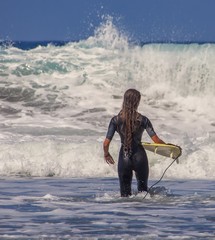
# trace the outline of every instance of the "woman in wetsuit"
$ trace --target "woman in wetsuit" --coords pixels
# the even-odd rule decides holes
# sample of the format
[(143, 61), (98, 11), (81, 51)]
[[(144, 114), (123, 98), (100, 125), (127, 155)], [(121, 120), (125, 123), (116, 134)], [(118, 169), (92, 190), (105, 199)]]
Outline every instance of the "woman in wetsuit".
[(103, 144), (104, 154), (105, 161), (109, 164), (114, 164), (115, 162), (109, 152), (109, 146), (116, 130), (120, 136), (121, 140), (121, 148), (119, 153), (118, 166), (118, 171), (120, 186), (120, 192), (122, 197), (126, 197), (131, 195), (131, 187), (133, 171), (135, 172), (137, 183), (138, 192), (148, 191), (148, 173), (149, 175), (148, 159), (145, 151), (141, 143), (142, 135), (145, 129), (148, 134), (152, 139), (155, 143), (164, 143), (156, 134), (151, 123), (149, 119), (137, 112), (141, 97), (140, 92), (134, 89), (130, 89), (125, 92), (124, 97), (122, 109), (119, 114), (113, 117), (110, 122), (106, 137)]

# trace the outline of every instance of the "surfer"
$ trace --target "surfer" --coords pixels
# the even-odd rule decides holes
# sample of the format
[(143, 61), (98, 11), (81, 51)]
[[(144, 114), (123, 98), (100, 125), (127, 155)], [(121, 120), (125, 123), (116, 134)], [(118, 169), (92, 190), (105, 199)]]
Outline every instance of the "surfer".
[(126, 197), (131, 195), (131, 187), (133, 172), (134, 171), (136, 176), (137, 182), (137, 186), (138, 192), (148, 191), (148, 178), (149, 172), (148, 159), (145, 151), (141, 143), (142, 135), (145, 129), (148, 134), (155, 143), (164, 143), (157, 135), (154, 130), (152, 125), (149, 119), (138, 112), (137, 109), (139, 105), (141, 97), (140, 92), (134, 89), (128, 89), (125, 93), (122, 108), (118, 115), (114, 116), (110, 121), (106, 137), (103, 143), (104, 155), (105, 160), (108, 164), (112, 164), (116, 163), (109, 152), (109, 146), (116, 130), (120, 136), (121, 140), (121, 146), (119, 154), (118, 163), (118, 173), (120, 185), (120, 192), (122, 197)]

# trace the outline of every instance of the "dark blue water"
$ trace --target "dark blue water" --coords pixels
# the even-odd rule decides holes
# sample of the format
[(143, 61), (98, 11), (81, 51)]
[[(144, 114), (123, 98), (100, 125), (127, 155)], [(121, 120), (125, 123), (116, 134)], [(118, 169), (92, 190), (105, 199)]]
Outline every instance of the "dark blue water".
[[(0, 46), (5, 47), (13, 47), (24, 50), (28, 50), (33, 49), (39, 46), (41, 46), (45, 47), (49, 45), (56, 46), (63, 46), (69, 43), (70, 42), (77, 42), (80, 40), (68, 41), (50, 40), (48, 41), (0, 41)], [(191, 44), (196, 43), (201, 45), (210, 43), (212, 44), (215, 42), (194, 42), (190, 41), (178, 42), (171, 41), (155, 42), (151, 42), (133, 41), (129, 44), (133, 45), (132, 44), (136, 45), (141, 46), (148, 44)]]
[(58, 46), (63, 46), (69, 42), (67, 41), (60, 41), (52, 40), (50, 41), (2, 41), (0, 42), (0, 46), (7, 47), (12, 47), (18, 48), (24, 50), (28, 50), (33, 49), (39, 46), (41, 46), (45, 47), (49, 45)]

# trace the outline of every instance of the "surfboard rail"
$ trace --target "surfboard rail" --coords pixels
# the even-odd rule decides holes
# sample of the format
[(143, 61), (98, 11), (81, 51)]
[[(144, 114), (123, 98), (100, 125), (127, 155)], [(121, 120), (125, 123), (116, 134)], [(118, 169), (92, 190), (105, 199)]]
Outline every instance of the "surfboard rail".
[(181, 156), (182, 152), (182, 148), (179, 146), (172, 144), (169, 143), (165, 144), (156, 143), (142, 142), (142, 144), (145, 149), (145, 150), (153, 152), (156, 154), (160, 155), (174, 159), (178, 159)]

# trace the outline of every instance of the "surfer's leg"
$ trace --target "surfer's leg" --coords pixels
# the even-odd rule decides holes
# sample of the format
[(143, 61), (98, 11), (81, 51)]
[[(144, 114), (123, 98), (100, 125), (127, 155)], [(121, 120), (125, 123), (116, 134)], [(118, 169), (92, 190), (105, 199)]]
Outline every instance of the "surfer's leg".
[(137, 188), (139, 192), (146, 191), (148, 191), (148, 176), (149, 174), (148, 159), (144, 149), (141, 147), (139, 147), (137, 151), (133, 156), (132, 160), (135, 173), (137, 181)]
[(125, 158), (123, 154), (123, 151), (121, 150), (119, 155), (118, 168), (118, 173), (120, 185), (120, 189), (121, 197), (127, 197), (131, 195), (131, 191), (132, 175), (132, 167), (131, 162), (129, 158)]

